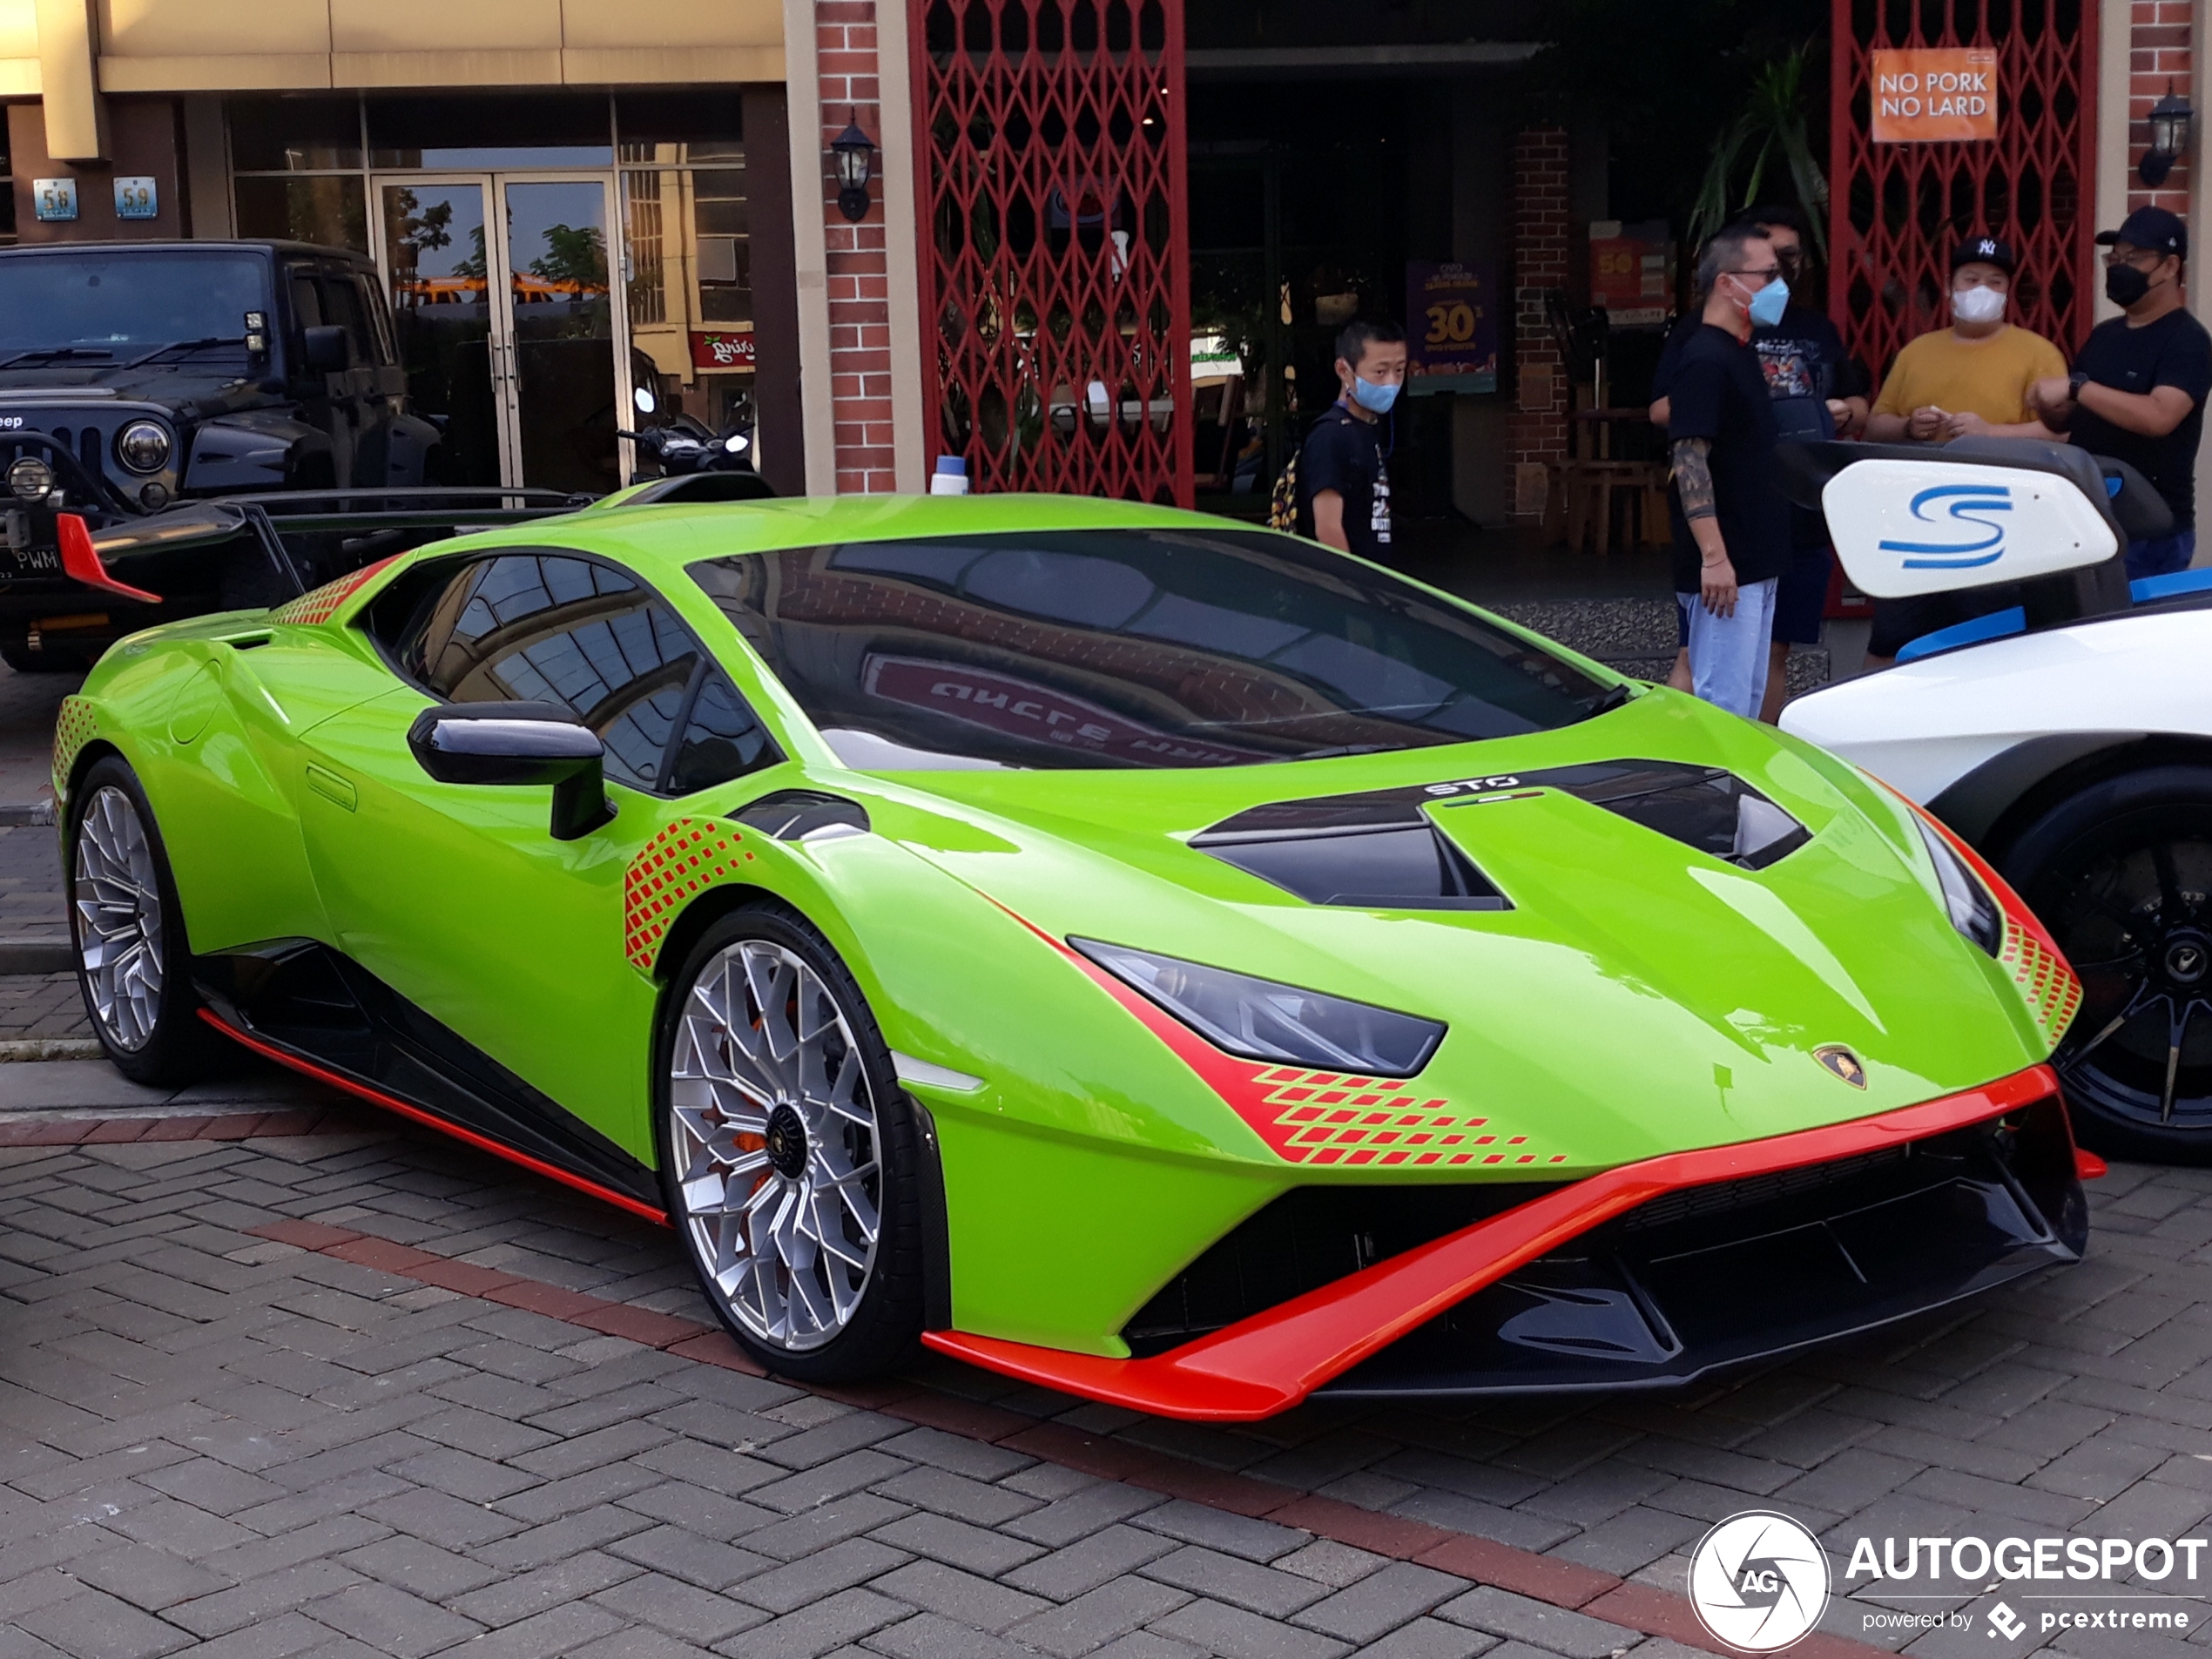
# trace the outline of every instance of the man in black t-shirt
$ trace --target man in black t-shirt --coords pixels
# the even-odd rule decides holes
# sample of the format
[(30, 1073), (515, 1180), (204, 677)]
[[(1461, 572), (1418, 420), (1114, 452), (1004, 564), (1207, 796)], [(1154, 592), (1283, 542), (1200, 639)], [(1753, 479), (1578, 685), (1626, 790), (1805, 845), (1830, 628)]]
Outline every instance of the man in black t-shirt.
[(1754, 226), (1731, 226), (1711, 239), (1700, 256), (1696, 282), (1705, 299), (1698, 328), (1684, 339), (1669, 386), (1669, 428), (1676, 489), (1691, 539), (1676, 549), (1676, 596), (1689, 619), (1691, 678), (1696, 695), (1747, 718), (1757, 718), (1765, 691), (1776, 580), (1791, 561), (1790, 506), (1775, 485), (1777, 421), (1760, 359), (1749, 344), (1755, 323), (1779, 323), (1789, 290), (1768, 237)]
[[(1813, 268), (1804, 245), (1806, 220), (1795, 208), (1776, 204), (1750, 210), (1737, 221), (1764, 231), (1792, 293), (1780, 323), (1755, 328), (1750, 341), (1764, 370), (1780, 439), (1823, 439), (1859, 436), (1868, 417), (1869, 378), (1862, 364), (1850, 356), (1833, 321), (1807, 298), (1816, 288)], [(1833, 561), (1824, 518), (1818, 510), (1791, 506), (1791, 560), (1777, 582), (1767, 688), (1759, 718), (1771, 724), (1777, 717), (1785, 695), (1786, 664), (1792, 644), (1819, 644)], [(1703, 323), (1694, 311), (1677, 326), (1664, 346), (1653, 381), (1651, 420), (1664, 428), (1670, 412), (1668, 393), (1683, 345)], [(1669, 683), (1687, 690), (1687, 623), (1680, 637), (1684, 649)], [(1689, 534), (1676, 508), (1674, 530), (1677, 546), (1688, 543)]]
[(1392, 546), (1391, 489), (1382, 417), (1389, 414), (1404, 382), (1408, 358), (1403, 331), (1391, 322), (1354, 320), (1338, 336), (1336, 366), (1341, 395), (1313, 424), (1299, 453), (1297, 496), (1298, 533), (1371, 561), (1387, 562)]
[(2106, 293), (2126, 314), (2098, 324), (2077, 356), (2071, 377), (2040, 380), (2030, 393), (2047, 426), (2067, 431), (2076, 446), (2134, 465), (2165, 500), (2172, 514), (2175, 531), (2166, 537), (2129, 543), (2125, 559), (2130, 580), (2187, 570), (2195, 552), (2194, 468), (2203, 427), (2205, 398), (2212, 390), (2212, 335), (2184, 308), (2182, 283), (2188, 233), (2182, 219), (2166, 210), (2147, 206), (2130, 214), (2117, 231), (2100, 233), (2095, 240), (2112, 248), (2106, 259)]

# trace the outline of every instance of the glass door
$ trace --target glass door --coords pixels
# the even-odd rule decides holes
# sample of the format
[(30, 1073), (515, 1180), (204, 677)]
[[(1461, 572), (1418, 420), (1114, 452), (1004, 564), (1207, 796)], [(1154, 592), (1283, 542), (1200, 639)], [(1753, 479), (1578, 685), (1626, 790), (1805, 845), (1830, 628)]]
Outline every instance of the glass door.
[(609, 185), (604, 177), (572, 179), (499, 178), (508, 316), (506, 364), (511, 435), (511, 481), (543, 488), (605, 493), (622, 484), (617, 428), (624, 426), (609, 261)]
[(469, 485), (505, 483), (505, 428), (494, 340), (504, 334), (489, 278), (488, 223), (489, 179), (410, 180), (381, 185), (378, 197), (381, 250), (410, 408), (440, 428), (443, 437), (434, 457), (435, 482)]
[(607, 248), (610, 181), (603, 176), (569, 179), (491, 175), (380, 180), (377, 193), (381, 242), (412, 408), (442, 428), (438, 481), (455, 484), (507, 484), (604, 494), (623, 482), (616, 430), (625, 404)]

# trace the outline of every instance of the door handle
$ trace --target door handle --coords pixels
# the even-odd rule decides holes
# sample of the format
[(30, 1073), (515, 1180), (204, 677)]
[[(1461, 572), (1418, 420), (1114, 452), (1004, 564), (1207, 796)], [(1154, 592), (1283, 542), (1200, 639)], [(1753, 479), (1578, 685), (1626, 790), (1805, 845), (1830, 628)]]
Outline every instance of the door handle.
[(338, 773), (310, 763), (306, 769), (307, 782), (313, 791), (349, 813), (357, 809), (357, 792), (354, 784)]

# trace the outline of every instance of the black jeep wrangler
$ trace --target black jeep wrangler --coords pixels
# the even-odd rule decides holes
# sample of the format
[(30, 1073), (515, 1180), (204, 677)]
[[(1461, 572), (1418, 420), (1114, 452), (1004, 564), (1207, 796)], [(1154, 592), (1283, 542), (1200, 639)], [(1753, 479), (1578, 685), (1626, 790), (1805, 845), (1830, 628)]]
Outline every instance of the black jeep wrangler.
[(407, 411), (390, 317), (373, 263), (352, 252), (280, 241), (77, 244), (0, 248), (0, 658), (17, 669), (83, 667), (115, 637), (159, 620), (226, 606), (224, 563), (206, 560), (159, 594), (108, 580), (86, 540), (123, 530), (125, 542), (162, 539), (156, 525), (133, 537), (125, 529), (196, 498), (290, 492), (378, 491), (437, 482), (439, 428)]

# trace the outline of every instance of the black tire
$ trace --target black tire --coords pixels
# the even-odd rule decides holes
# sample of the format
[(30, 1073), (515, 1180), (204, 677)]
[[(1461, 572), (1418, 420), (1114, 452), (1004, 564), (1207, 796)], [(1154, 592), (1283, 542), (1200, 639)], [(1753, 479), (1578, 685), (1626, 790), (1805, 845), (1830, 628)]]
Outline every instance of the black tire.
[(24, 638), (0, 638), (0, 660), (18, 673), (84, 673), (96, 658), (78, 646), (44, 644), (39, 651), (31, 651)]
[(2011, 841), (1998, 866), (2052, 933), (2083, 981), (2084, 1001), (2055, 1056), (2078, 1139), (2095, 1151), (2122, 1158), (2182, 1163), (2212, 1163), (2212, 766), (2179, 764), (2149, 767), (2090, 785), (2047, 810)]
[[(799, 1381), (840, 1383), (878, 1374), (914, 1353), (922, 1328), (925, 1292), (918, 1125), (894, 1075), (889, 1050), (857, 986), (826, 939), (793, 910), (771, 901), (736, 909), (708, 927), (671, 981), (654, 1056), (655, 1130), (664, 1201), (708, 1300), (737, 1341), (764, 1366)], [(711, 1062), (733, 1080), (752, 1063), (711, 1014), (715, 998), (752, 995), (722, 974), (730, 961), (791, 969), (784, 1030), (799, 1029), (789, 1011), (814, 994), (792, 962), (807, 969), (842, 1022), (822, 1026), (822, 1075), (833, 1078), (831, 1094), (864, 1089), (873, 1127), (864, 1130), (800, 1089), (798, 1100), (763, 1084), (770, 1073), (753, 1067), (752, 1085), (674, 1076), (680, 1048), (695, 1074), (701, 1038), (720, 1044)], [(729, 1187), (742, 1180), (763, 1212), (780, 1213), (826, 1173), (864, 1169), (871, 1157), (876, 1172), (872, 1198), (859, 1175), (850, 1184), (876, 1214), (876, 1236), (856, 1290), (850, 1264), (818, 1249), (813, 1264), (799, 1270), (752, 1249), (732, 1254)], [(845, 1251), (858, 1254), (863, 1223), (833, 1184), (831, 1223)], [(852, 1300), (833, 1333), (822, 1331), (818, 1309), (834, 1305), (841, 1291)], [(718, 1204), (706, 1190), (687, 1197), (685, 1170), (706, 1182), (725, 1182)], [(720, 1130), (730, 1160), (711, 1157), (701, 1131)], [(720, 1116), (725, 1101), (760, 1132), (733, 1130)], [(744, 1012), (758, 1046), (762, 1026), (748, 999)], [(775, 1332), (778, 1296), (783, 1298), (784, 1336)]]
[[(135, 1082), (160, 1086), (182, 1086), (205, 1075), (217, 1049), (215, 1036), (198, 1016), (199, 1002), (191, 983), (186, 929), (158, 823), (133, 771), (119, 759), (108, 755), (90, 767), (72, 793), (64, 852), (71, 941), (80, 990), (91, 1024), (111, 1062)], [(112, 988), (129, 970), (104, 965), (128, 959), (133, 947), (100, 941), (98, 967), (87, 946), (87, 908), (97, 905), (123, 925), (124, 886), (98, 878), (112, 862), (101, 849), (112, 827), (128, 815), (143, 836), (155, 902), (150, 913), (138, 903), (137, 928), (141, 964), (149, 957), (158, 981), (151, 997), (114, 995)], [(91, 849), (86, 849), (87, 820), (98, 816), (102, 823)], [(145, 988), (143, 968), (136, 975), (140, 993)]]

